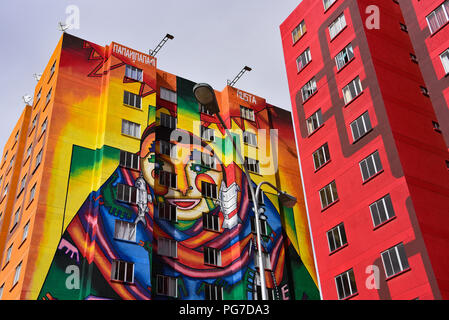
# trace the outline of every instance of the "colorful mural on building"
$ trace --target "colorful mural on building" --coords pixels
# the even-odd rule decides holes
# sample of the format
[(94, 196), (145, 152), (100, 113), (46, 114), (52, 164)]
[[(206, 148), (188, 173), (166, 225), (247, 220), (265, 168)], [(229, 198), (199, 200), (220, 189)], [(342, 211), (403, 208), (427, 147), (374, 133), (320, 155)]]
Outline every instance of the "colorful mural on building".
[[(28, 283), (29, 292), (38, 289), (37, 299), (172, 299), (205, 299), (207, 286), (213, 285), (222, 288), (222, 299), (254, 299), (259, 279), (254, 260), (256, 244), (250, 221), (254, 214), (242, 165), (236, 162), (232, 144), (215, 117), (200, 112), (192, 90), (194, 83), (156, 69), (155, 59), (114, 43), (104, 48), (66, 34), (61, 44), (61, 57), (54, 112), (61, 111), (59, 121), (53, 128), (62, 138), (53, 144), (52, 164), (63, 162), (68, 174), (64, 184), (62, 177), (49, 176), (49, 190), (58, 189), (47, 193), (47, 207), (51, 206), (58, 193), (65, 199), (58, 218), (63, 223), (60, 235), (44, 214), (38, 218), (42, 223), (42, 233), (33, 238), (52, 250), (35, 252), (33, 281)], [(254, 174), (254, 183), (268, 181), (298, 198), (298, 204), (292, 209), (281, 206), (275, 193), (264, 191), (261, 215), (267, 222), (267, 236), (263, 236), (263, 251), (269, 254), (270, 267), (264, 274), (273, 299), (319, 299), (305, 209), (300, 181), (290, 113), (270, 105), (263, 99), (227, 86), (223, 91), (217, 93), (223, 116), (243, 154), (260, 159), (260, 172)], [(139, 124), (142, 132), (137, 139), (121, 134), (122, 118)], [(117, 240), (117, 220), (135, 227), (132, 240)], [(159, 253), (160, 238), (176, 241), (176, 257), (168, 257)], [(175, 294), (162, 295), (159, 274), (176, 280)], [(120, 164), (121, 150), (136, 154), (140, 163), (137, 169)], [(161, 218), (161, 203), (168, 203), (176, 207), (176, 222)], [(219, 266), (205, 262), (205, 247), (220, 250)], [(140, 109), (123, 103), (124, 90), (142, 98)], [(214, 232), (204, 228), (204, 215), (218, 216), (219, 230)], [(121, 186), (133, 187), (136, 195), (132, 201), (118, 200)], [(244, 142), (243, 131), (258, 133), (257, 149)], [(126, 77), (126, 66), (133, 66), (143, 71), (140, 81)], [(165, 114), (176, 118), (176, 129), (166, 129), (161, 123)], [(176, 146), (176, 155), (164, 155), (161, 144), (164, 140)], [(175, 177), (175, 187), (167, 187), (160, 180), (165, 171)], [(160, 96), (161, 86), (176, 93), (176, 101), (168, 101)], [(255, 119), (242, 119), (240, 105), (255, 111)], [(201, 127), (213, 129), (214, 141), (202, 140)], [(202, 153), (215, 159), (213, 169), (201, 162)], [(216, 186), (215, 194), (204, 196), (204, 182)], [(97, 118), (84, 121), (83, 114), (87, 110)]]

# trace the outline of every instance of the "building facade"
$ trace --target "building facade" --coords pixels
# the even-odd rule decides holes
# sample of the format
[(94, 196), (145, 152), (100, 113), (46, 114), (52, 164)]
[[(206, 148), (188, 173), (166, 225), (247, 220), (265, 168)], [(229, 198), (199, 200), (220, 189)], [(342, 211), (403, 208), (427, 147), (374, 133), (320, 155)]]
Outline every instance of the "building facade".
[(425, 83), (425, 87), (434, 107), (438, 120), (434, 125), (436, 130), (442, 133), (448, 146), (449, 146), (449, 40), (449, 2), (438, 0), (429, 1), (408, 0), (404, 1), (399, 1), (403, 14), (405, 23), (412, 42), (417, 62), (419, 64)]
[[(449, 260), (444, 253), (449, 244), (449, 231), (447, 227), (449, 207), (449, 179), (447, 146), (436, 124), (448, 121), (436, 118), (448, 110), (435, 111), (433, 105), (433, 91), (437, 86), (441, 89), (447, 81), (436, 57), (443, 49), (435, 36), (434, 48), (430, 39), (425, 39), (434, 54), (432, 60), (438, 69), (438, 82), (427, 84), (427, 74), (421, 71), (421, 58), (430, 59), (416, 43), (401, 8), (412, 2), (417, 11), (437, 5), (439, 1), (402, 1), (400, 6), (398, 1), (332, 0), (303, 0), (280, 27), (305, 192), (321, 295), (325, 299), (449, 299)], [(436, 91), (435, 100), (442, 105), (444, 92)], [(424, 12), (419, 19), (420, 30), (424, 29)]]
[[(0, 174), (2, 178), (1, 227), (0, 245), (1, 251), (0, 294), (2, 299), (246, 299), (260, 299), (260, 276), (257, 270), (254, 213), (246, 179), (231, 143), (217, 119), (199, 106), (193, 95), (194, 82), (157, 69), (155, 58), (115, 43), (108, 46), (101, 46), (64, 33), (37, 86), (33, 104), (26, 107), (4, 150)], [(265, 276), (269, 299), (320, 299), (297, 157), (291, 114), (268, 103), (261, 97), (228, 86), (216, 92), (222, 115), (245, 159), (255, 185), (265, 180), (299, 199), (293, 209), (282, 206), (275, 191), (265, 188), (259, 199)]]

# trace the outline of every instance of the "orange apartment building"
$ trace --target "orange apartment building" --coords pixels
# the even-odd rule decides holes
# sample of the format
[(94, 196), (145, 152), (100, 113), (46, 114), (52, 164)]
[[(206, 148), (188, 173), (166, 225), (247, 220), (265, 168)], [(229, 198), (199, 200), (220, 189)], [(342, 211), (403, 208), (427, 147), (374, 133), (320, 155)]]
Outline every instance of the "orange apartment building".
[[(260, 294), (253, 256), (252, 206), (248, 204), (247, 180), (231, 154), (226, 153), (225, 133), (218, 120), (200, 107), (193, 97), (193, 82), (157, 69), (155, 58), (118, 44), (101, 46), (64, 33), (36, 86), (33, 105), (26, 106), (4, 149), (0, 170), (0, 300), (73, 299), (256, 299)], [(265, 189), (262, 197), (267, 224), (264, 248), (272, 256), (267, 274), (270, 297), (278, 299), (319, 299), (319, 295), (303, 195), (298, 183), (299, 169), (296, 153), (291, 113), (266, 103), (264, 99), (228, 86), (217, 94), (224, 119), (245, 153), (255, 184), (265, 180), (297, 197), (298, 203), (292, 208), (282, 207), (276, 194)], [(189, 169), (188, 174), (178, 174), (175, 187), (167, 188), (164, 176), (174, 176), (170, 171), (172, 157), (167, 148), (185, 149), (190, 148), (212, 148), (217, 166), (212, 171), (208, 163), (197, 163), (191, 159), (186, 169), (173, 165), (180, 172)], [(66, 264), (80, 271), (80, 285), (69, 285)], [(174, 126), (198, 143), (171, 141)], [(257, 131), (277, 128), (279, 144), (270, 134), (265, 140)], [(134, 239), (123, 239), (123, 228), (134, 228)], [(239, 195), (229, 207), (224, 201), (234, 190)], [(268, 168), (276, 161), (280, 169), (274, 173), (263, 166), (268, 156)], [(140, 200), (145, 199), (143, 205), (124, 195), (128, 191)], [(175, 254), (166, 248), (160, 249), (164, 243), (175, 244)], [(204, 239), (217, 243), (212, 249), (203, 247)], [(136, 196), (137, 188), (143, 183), (146, 187), (138, 189), (147, 196)], [(278, 154), (267, 153), (277, 142)], [(221, 258), (212, 261), (206, 251)], [(150, 175), (146, 167), (157, 166)], [(114, 184), (116, 176), (122, 180), (119, 185)]]
[(6, 249), (1, 256), (1, 268), (0, 291), (2, 299), (13, 300), (20, 299), (22, 295), (20, 288), (24, 278), (20, 276), (29, 258), (28, 252), (32, 250), (29, 230), (33, 229), (35, 221), (33, 216), (39, 207), (38, 199), (42, 184), (46, 180), (42, 162), (48, 137), (46, 134), (48, 122), (48, 117), (51, 113), (53, 100), (52, 96), (57, 76), (57, 65), (54, 60), (59, 52), (55, 52), (45, 70), (36, 88), (33, 106), (27, 104), (4, 148), (0, 170), (0, 187), (2, 191), (2, 198), (0, 204), (0, 248)]

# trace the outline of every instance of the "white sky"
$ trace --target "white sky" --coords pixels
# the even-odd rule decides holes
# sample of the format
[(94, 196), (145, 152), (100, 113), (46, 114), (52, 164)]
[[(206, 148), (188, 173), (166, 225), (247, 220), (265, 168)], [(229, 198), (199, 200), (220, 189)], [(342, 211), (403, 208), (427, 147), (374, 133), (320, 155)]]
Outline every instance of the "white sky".
[(3, 0), (0, 7), (0, 90), (1, 95), (0, 110), (0, 146), (2, 150), (25, 105), (21, 97), (26, 94), (33, 95), (36, 83), (33, 74), (42, 72), (61, 35), (58, 29), (58, 21), (65, 22), (67, 18), (66, 7), (74, 4), (80, 9), (80, 29), (68, 31), (74, 35), (101, 45), (109, 44), (114, 41), (142, 52), (154, 49), (167, 33), (174, 35), (175, 40), (169, 40), (158, 54), (158, 68), (196, 82), (207, 82), (218, 90), (223, 90), (227, 80), (232, 80), (246, 64), (254, 69), (240, 79), (236, 87), (267, 99), (269, 103), (291, 111), (291, 103), (288, 90), (279, 26), (296, 7), (301, 0), (166, 0), (162, 1), (144, 0), (128, 0), (124, 1), (110, 0)]

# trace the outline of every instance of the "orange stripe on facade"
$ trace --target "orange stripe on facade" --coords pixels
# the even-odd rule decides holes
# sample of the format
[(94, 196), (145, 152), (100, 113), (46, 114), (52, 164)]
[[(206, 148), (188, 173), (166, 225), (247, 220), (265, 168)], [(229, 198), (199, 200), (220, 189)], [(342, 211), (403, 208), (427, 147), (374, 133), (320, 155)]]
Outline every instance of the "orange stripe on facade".
[[(80, 249), (80, 254), (85, 258), (89, 260), (87, 256), (93, 257), (92, 261), (88, 263), (90, 264), (95, 261), (95, 264), (98, 268), (103, 276), (109, 283), (116, 293), (120, 295), (124, 299), (128, 299), (132, 300), (135, 299), (123, 286), (122, 284), (112, 282), (108, 280), (111, 275), (111, 264), (108, 259), (104, 256), (103, 252), (97, 247), (95, 243), (87, 245), (86, 240), (87, 235), (78, 217), (76, 216), (69, 226), (68, 230), (72, 239), (75, 243), (76, 247)], [(86, 249), (87, 246), (90, 249)]]

